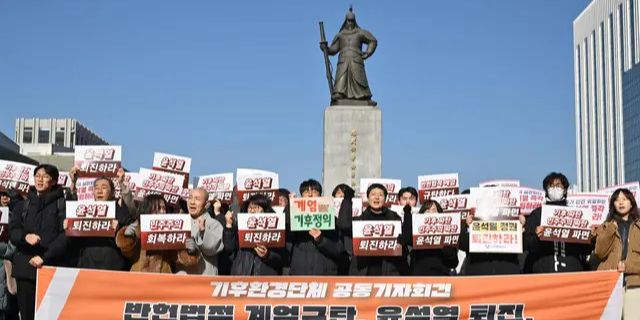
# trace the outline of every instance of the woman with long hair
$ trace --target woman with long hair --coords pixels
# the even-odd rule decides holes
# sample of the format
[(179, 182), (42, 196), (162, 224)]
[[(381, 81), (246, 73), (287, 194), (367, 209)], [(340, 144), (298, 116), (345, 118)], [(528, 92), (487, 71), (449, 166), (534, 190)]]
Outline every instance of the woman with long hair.
[(614, 191), (610, 199), (609, 213), (605, 222), (595, 230), (596, 239), (595, 252), (596, 256), (601, 262), (597, 270), (617, 270), (625, 275), (624, 315), (623, 319), (631, 319), (640, 314), (640, 305), (636, 302), (640, 301), (640, 223), (637, 204), (633, 194), (627, 189), (621, 188)]
[(124, 256), (129, 258), (132, 262), (131, 271), (138, 272), (165, 273), (174, 273), (178, 266), (191, 267), (197, 264), (199, 257), (190, 255), (185, 249), (179, 250), (145, 250), (140, 247), (141, 232), (139, 215), (152, 214), (163, 214), (167, 213), (168, 204), (162, 195), (156, 194), (152, 194), (146, 196), (143, 200), (134, 217), (135, 222), (119, 230), (116, 235), (116, 244)]

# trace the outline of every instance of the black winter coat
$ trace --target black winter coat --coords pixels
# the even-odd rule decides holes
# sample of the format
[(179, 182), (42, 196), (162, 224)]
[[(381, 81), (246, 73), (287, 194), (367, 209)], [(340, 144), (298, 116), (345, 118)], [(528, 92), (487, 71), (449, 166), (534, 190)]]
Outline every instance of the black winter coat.
[(252, 275), (269, 276), (278, 275), (282, 275), (283, 266), (287, 258), (286, 248), (269, 248), (268, 254), (265, 258), (261, 258), (255, 253), (254, 249), (244, 248), (239, 248), (238, 231), (236, 224), (231, 228), (227, 228), (225, 222), (223, 236), (224, 251), (228, 253), (233, 261), (230, 270), (230, 275), (243, 275), (247, 276)]
[(459, 240), (460, 249), (467, 252), (465, 270), (464, 275), (498, 275), (517, 274), (521, 273), (520, 266), (518, 258), (518, 254), (481, 253), (469, 253), (469, 238), (468, 227), (465, 220), (464, 222), (463, 220), (461, 234)]
[[(578, 244), (553, 241), (540, 241), (536, 233), (536, 229), (541, 223), (541, 208), (537, 208), (528, 216), (525, 226), (524, 245), (528, 253), (525, 265), (525, 273), (543, 273), (566, 272), (575, 272), (589, 270), (586, 258), (589, 256), (593, 249), (592, 244)], [(548, 205), (553, 205), (566, 206), (566, 200), (555, 202), (547, 202)]]
[[(457, 254), (458, 250), (454, 247), (447, 247), (440, 249), (416, 250), (411, 250), (410, 257), (410, 274), (414, 276), (447, 276), (451, 275), (451, 270), (457, 267), (459, 260)], [(403, 235), (405, 243), (411, 246), (413, 239), (412, 235), (413, 231), (411, 208), (409, 205), (405, 207), (403, 226)]]
[[(407, 256), (408, 250), (402, 234), (398, 237), (398, 244), (402, 246), (402, 256), (355, 256), (353, 253), (353, 248), (344, 248), (348, 251), (351, 258), (351, 262), (349, 275), (372, 276), (390, 276), (407, 275), (409, 271), (407, 260)], [(378, 214), (372, 212), (368, 207), (361, 216), (355, 217), (351, 220), (358, 221), (369, 221), (384, 220), (391, 221), (396, 220), (400, 221), (401, 219), (397, 213), (385, 207), (382, 212)], [(348, 234), (352, 236), (353, 233)]]
[[(11, 242), (16, 246), (16, 252), (13, 259), (13, 275), (16, 279), (25, 280), (36, 280), (36, 268), (29, 264), (30, 259), (35, 256), (40, 256), (43, 260), (45, 265), (55, 266), (63, 264), (67, 247), (67, 240), (64, 233), (63, 224), (66, 214), (65, 210), (66, 206), (63, 189), (55, 184), (52, 189), (42, 194), (38, 195), (34, 188), (29, 191), (27, 200), (16, 206), (9, 223), (9, 233)], [(40, 242), (34, 246), (26, 243), (25, 236), (30, 233), (40, 236)], [(27, 203), (26, 214), (24, 210)]]
[(288, 247), (290, 251), (290, 275), (332, 275), (334, 276), (338, 274), (338, 267), (342, 258), (343, 246), (337, 231), (333, 230), (323, 230), (317, 242), (306, 231), (296, 232), (290, 232), (287, 237)]
[[(127, 258), (122, 255), (121, 250), (116, 246), (115, 237), (68, 237), (69, 245), (78, 253), (78, 260), (77, 267), (80, 268), (120, 271), (129, 271), (131, 266)], [(116, 218), (118, 222), (118, 230), (133, 222), (128, 209), (125, 205), (121, 206), (116, 203)]]

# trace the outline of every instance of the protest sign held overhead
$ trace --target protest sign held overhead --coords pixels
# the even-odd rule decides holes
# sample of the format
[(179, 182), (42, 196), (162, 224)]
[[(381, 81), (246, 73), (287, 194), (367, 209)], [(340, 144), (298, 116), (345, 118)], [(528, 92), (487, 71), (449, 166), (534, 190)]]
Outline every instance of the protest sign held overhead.
[(230, 204), (232, 200), (233, 186), (234, 188), (233, 173), (221, 173), (219, 174), (215, 174), (200, 176), (198, 180), (197, 187), (206, 189), (209, 194), (209, 201), (213, 201), (215, 199), (219, 199), (223, 203)]
[(418, 184), (419, 202), (424, 204), (424, 201), (433, 197), (441, 197), (455, 195), (459, 193), (459, 177), (458, 173), (451, 173), (449, 174), (423, 175), (418, 177)]
[(250, 197), (255, 194), (263, 194), (271, 201), (272, 207), (278, 204), (279, 177), (277, 173), (263, 170), (251, 169), (237, 169), (236, 175), (237, 195), (240, 202), (244, 202)]
[(116, 177), (118, 170), (122, 167), (121, 163), (122, 159), (122, 150), (121, 146), (107, 145), (98, 145), (94, 146), (84, 145), (76, 145), (74, 155), (74, 165), (78, 168), (77, 177), (82, 178), (94, 178), (103, 176), (110, 177)]

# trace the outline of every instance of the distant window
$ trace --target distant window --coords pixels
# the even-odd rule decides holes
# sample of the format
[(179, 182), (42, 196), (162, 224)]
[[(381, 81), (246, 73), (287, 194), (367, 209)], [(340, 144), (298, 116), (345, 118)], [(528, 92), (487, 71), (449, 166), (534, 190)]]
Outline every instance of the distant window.
[(64, 130), (63, 132), (58, 131), (55, 135), (55, 144), (58, 145), (64, 145), (65, 141), (65, 134)]
[(30, 127), (25, 127), (23, 133), (23, 143), (33, 143), (33, 129)]
[(49, 143), (50, 141), (50, 131), (48, 130), (44, 130), (40, 129), (38, 133), (38, 143)]

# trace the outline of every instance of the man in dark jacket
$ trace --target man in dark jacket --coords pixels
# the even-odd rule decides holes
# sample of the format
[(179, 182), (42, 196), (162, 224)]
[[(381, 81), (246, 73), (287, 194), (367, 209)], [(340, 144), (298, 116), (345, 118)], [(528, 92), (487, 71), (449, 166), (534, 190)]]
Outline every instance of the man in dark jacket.
[[(115, 237), (84, 237), (68, 238), (69, 245), (78, 256), (77, 267), (80, 268), (122, 271), (129, 270), (131, 266), (127, 259), (122, 255), (121, 250), (116, 246)], [(106, 177), (100, 177), (95, 180), (93, 191), (95, 201), (115, 201), (115, 186), (112, 180)], [(130, 224), (133, 220), (128, 209), (122, 200), (116, 202), (116, 221), (112, 224), (116, 232), (121, 228)], [(119, 183), (122, 183), (124, 179), (124, 172), (121, 168), (119, 174)], [(65, 224), (65, 229), (69, 226)]]
[[(369, 276), (390, 276), (407, 275), (409, 271), (407, 260), (408, 250), (402, 234), (398, 237), (398, 245), (402, 246), (402, 256), (356, 256), (353, 251), (353, 248), (345, 248), (351, 257), (350, 275)], [(370, 186), (367, 190), (367, 197), (369, 206), (360, 216), (353, 218), (353, 221), (401, 221), (401, 217), (395, 212), (385, 207), (384, 206), (387, 196), (387, 190), (383, 185), (375, 183)], [(349, 235), (353, 235), (352, 231)]]
[[(524, 239), (525, 249), (528, 253), (524, 269), (525, 273), (546, 273), (583, 271), (587, 269), (586, 258), (594, 248), (589, 244), (575, 244), (558, 241), (541, 241), (539, 238), (544, 231), (544, 227), (540, 226), (541, 222), (541, 208), (537, 208), (528, 216), (525, 226), (525, 235)], [(566, 206), (566, 198), (569, 185), (568, 179), (561, 173), (552, 172), (543, 179), (543, 184), (546, 194), (546, 205), (553, 205)]]
[(33, 319), (34, 315), (36, 284), (36, 269), (46, 265), (58, 265), (64, 256), (68, 244), (64, 233), (63, 222), (65, 215), (65, 203), (63, 190), (57, 183), (59, 174), (57, 168), (51, 165), (44, 164), (37, 166), (34, 172), (35, 186), (29, 191), (27, 199), (18, 206), (11, 217), (9, 225), (10, 240), (16, 247), (13, 261), (14, 263), (13, 274), (17, 281), (18, 297), (18, 305), (22, 319)]
[[(337, 275), (339, 263), (342, 257), (343, 247), (337, 230), (319, 230), (314, 228), (307, 232), (289, 232), (287, 236), (287, 246), (289, 250), (291, 259), (290, 270), (290, 275)], [(305, 198), (320, 197), (322, 194), (322, 186), (318, 181), (311, 179), (301, 182), (300, 189), (300, 194)]]

